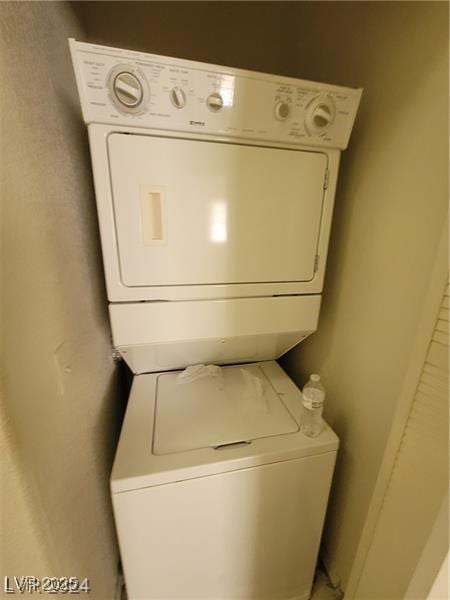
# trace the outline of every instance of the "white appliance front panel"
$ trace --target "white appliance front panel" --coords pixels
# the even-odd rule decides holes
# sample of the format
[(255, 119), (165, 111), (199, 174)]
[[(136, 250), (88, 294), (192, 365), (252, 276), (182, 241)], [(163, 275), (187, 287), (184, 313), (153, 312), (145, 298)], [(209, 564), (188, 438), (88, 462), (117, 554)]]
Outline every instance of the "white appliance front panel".
[[(79, 42), (71, 39), (70, 46), (85, 123), (104, 123), (152, 129), (169, 129), (179, 132), (222, 135), (232, 138), (239, 138), (345, 149), (347, 145), (361, 96), (361, 90), (203, 63)], [(134, 93), (130, 83), (141, 90), (134, 108), (120, 101), (118, 97)], [(121, 77), (125, 78), (117, 90), (116, 84)]]
[(296, 460), (278, 462), (262, 466), (121, 493), (113, 494), (113, 504), (128, 596), (129, 600), (250, 600), (307, 600), (310, 594), (335, 460), (336, 451)]
[(317, 327), (321, 296), (317, 295), (269, 297), (166, 302), (124, 302), (110, 304), (110, 314), (114, 344), (134, 373), (152, 372), (177, 369), (196, 364), (252, 362), (277, 358), (314, 331)]
[(322, 211), (327, 158), (323, 153), (151, 136), (113, 133), (108, 140), (116, 231), (122, 283), (127, 286), (165, 286), (308, 281), (313, 278)]

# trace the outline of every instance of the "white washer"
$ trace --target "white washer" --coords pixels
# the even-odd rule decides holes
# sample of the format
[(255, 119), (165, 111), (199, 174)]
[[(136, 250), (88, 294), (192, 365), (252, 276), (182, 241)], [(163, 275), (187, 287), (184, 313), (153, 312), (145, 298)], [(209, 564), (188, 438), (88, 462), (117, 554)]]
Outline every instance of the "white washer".
[[(221, 378), (207, 377), (187, 384), (177, 383), (178, 372), (135, 376), (111, 479), (112, 496), (120, 546), (129, 597), (135, 600), (162, 599), (212, 599), (305, 600), (309, 598), (339, 439), (328, 426), (318, 438), (306, 438), (299, 430), (300, 392), (275, 361), (250, 365), (223, 367)], [(251, 376), (261, 381), (262, 396), (252, 387)]]
[[(301, 393), (274, 360), (317, 329), (340, 154), (347, 145), (362, 91), (358, 90), (83, 43), (69, 40), (84, 119), (88, 126), (113, 343), (135, 375), (111, 478), (112, 499), (129, 600), (305, 600), (309, 598), (338, 444), (337, 436), (328, 427), (314, 440), (299, 432)], [(211, 365), (190, 382), (178, 370), (201, 363)]]

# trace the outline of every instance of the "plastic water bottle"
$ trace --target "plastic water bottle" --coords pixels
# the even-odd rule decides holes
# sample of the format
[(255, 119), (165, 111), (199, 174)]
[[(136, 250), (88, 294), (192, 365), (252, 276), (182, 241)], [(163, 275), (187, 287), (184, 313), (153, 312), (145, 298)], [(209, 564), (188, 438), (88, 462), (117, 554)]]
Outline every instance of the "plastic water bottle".
[(323, 406), (325, 398), (325, 390), (320, 381), (320, 376), (316, 374), (312, 374), (309, 380), (303, 389), (302, 415), (300, 425), (300, 429), (306, 436), (315, 437), (319, 435), (323, 427), (322, 418)]

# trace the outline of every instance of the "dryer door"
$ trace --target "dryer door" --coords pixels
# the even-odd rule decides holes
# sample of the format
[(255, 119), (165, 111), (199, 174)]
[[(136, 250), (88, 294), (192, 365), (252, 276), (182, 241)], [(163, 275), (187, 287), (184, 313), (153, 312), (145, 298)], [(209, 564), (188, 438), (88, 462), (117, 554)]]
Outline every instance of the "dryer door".
[(108, 137), (108, 145), (118, 252), (122, 283), (126, 286), (169, 286), (310, 281), (314, 274), (314, 264), (320, 229), (327, 157), (324, 153), (142, 135), (114, 133)]

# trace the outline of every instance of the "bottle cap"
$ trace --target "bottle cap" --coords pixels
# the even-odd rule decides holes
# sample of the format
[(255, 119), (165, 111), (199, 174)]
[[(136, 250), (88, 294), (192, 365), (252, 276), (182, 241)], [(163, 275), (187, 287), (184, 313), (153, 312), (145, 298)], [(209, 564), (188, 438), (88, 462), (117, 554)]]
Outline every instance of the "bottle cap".
[(316, 382), (320, 381), (320, 376), (317, 374), (311, 374), (310, 377), (311, 381)]

